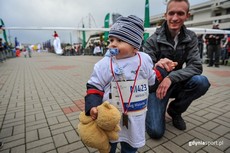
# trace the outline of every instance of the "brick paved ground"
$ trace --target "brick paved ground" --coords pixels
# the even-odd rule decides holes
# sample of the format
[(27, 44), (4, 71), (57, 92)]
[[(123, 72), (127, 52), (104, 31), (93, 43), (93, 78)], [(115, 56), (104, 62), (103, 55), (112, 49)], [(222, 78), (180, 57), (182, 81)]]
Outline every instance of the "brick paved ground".
[[(78, 117), (80, 111), (84, 109), (84, 103), (83, 98), (86, 90), (85, 85), (92, 71), (94, 63), (98, 61), (102, 57), (88, 56), (59, 56), (49, 53), (34, 53), (32, 58), (26, 58), (22, 57), (10, 59), (4, 63), (0, 63), (0, 141), (4, 141), (4, 146), (0, 151), (2, 153), (38, 153), (42, 152), (53, 153), (86, 153), (97, 152), (96, 150), (85, 146), (81, 141), (76, 130), (76, 126), (79, 122)], [(197, 152), (202, 153), (209, 152), (214, 153), (223, 152), (230, 153), (230, 67), (222, 66), (219, 68), (208, 68), (204, 64), (204, 74), (208, 76), (212, 85), (207, 94), (192, 103), (187, 112), (183, 114), (187, 124), (187, 131), (180, 131), (174, 128), (170, 120), (167, 116), (166, 132), (164, 137), (159, 140), (151, 140), (146, 133), (146, 144), (143, 148), (139, 149), (140, 153), (144, 152), (149, 153), (157, 152), (170, 153), (168, 152), (178, 153)], [(203, 141), (211, 143), (213, 145), (193, 145), (193, 142), (198, 142)]]

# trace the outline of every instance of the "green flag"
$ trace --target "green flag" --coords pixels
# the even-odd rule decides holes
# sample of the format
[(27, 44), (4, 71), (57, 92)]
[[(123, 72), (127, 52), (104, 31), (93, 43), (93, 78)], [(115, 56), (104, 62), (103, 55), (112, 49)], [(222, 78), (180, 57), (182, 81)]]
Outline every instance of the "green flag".
[[(104, 28), (109, 28), (109, 27), (110, 13), (109, 13), (105, 16), (104, 23)], [(104, 33), (104, 42), (107, 42), (109, 33), (110, 32), (106, 31)]]
[[(86, 38), (85, 31), (82, 31), (82, 38), (83, 36), (82, 41), (82, 45), (84, 49), (86, 46)], [(84, 29), (84, 25), (83, 23), (83, 27)]]
[[(144, 25), (145, 29), (146, 28), (150, 27), (150, 20), (149, 5), (149, 0), (146, 0), (145, 5), (145, 10)], [(144, 33), (144, 41), (146, 41), (149, 36), (149, 33)]]
[[(9, 43), (7, 41), (7, 37), (5, 29), (3, 29), (3, 36), (6, 43)], [(4, 27), (4, 23), (2, 19), (0, 19), (1, 21), (1, 26)]]

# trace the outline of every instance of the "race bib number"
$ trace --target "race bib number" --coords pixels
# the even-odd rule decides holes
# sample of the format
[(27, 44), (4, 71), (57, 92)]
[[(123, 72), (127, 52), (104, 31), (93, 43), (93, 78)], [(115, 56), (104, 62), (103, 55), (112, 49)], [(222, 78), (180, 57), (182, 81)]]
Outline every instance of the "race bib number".
[[(133, 88), (133, 85), (134, 81), (132, 81), (118, 82), (119, 88), (120, 86), (121, 96), (119, 93), (119, 91), (116, 82), (112, 82), (111, 85), (112, 100), (112, 104), (115, 106), (123, 113), (127, 110), (128, 110), (128, 115), (138, 115), (144, 113), (146, 110), (147, 112), (147, 100), (149, 91), (148, 86), (147, 80), (137, 80), (135, 85)], [(129, 105), (128, 101), (133, 89), (133, 92), (130, 103)], [(121, 98), (120, 96), (123, 98), (124, 104), (122, 103)]]

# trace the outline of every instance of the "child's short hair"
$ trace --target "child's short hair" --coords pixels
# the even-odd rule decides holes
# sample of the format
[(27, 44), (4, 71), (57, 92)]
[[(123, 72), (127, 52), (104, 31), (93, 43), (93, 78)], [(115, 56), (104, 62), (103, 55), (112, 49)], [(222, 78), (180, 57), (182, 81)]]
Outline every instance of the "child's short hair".
[(143, 40), (144, 26), (143, 20), (133, 15), (131, 15), (127, 17), (119, 17), (115, 23), (112, 26), (109, 32), (109, 37), (112, 36), (113, 36), (122, 40), (128, 43), (133, 46), (137, 49), (139, 50), (141, 46), (142, 40)]

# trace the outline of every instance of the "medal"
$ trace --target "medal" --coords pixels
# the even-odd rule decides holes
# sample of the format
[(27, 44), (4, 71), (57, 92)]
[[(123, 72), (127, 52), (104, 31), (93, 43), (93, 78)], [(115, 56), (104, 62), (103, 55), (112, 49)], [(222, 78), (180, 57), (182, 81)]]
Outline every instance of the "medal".
[(124, 127), (125, 125), (128, 130), (128, 115), (124, 113), (122, 113), (122, 117), (123, 125)]

